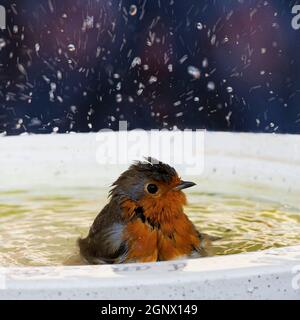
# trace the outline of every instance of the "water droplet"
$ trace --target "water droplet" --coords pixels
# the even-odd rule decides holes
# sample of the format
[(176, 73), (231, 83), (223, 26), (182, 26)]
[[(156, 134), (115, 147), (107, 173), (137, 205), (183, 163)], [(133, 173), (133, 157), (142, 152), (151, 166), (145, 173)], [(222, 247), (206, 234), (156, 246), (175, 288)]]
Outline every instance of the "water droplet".
[(173, 72), (173, 65), (171, 64), (168, 65), (168, 70), (169, 72)]
[(121, 82), (118, 82), (116, 86), (116, 90), (119, 91), (121, 90), (122, 86)]
[(73, 44), (69, 44), (68, 46), (68, 50), (72, 52), (76, 50), (75, 45)]
[(141, 65), (141, 58), (139, 57), (135, 57), (132, 62), (131, 67), (132, 68), (136, 67), (137, 65)]
[(202, 66), (203, 68), (207, 68), (208, 66), (208, 59), (206, 58), (204, 58), (202, 62)]
[(71, 112), (76, 113), (77, 109), (78, 108), (74, 105), (73, 104), (70, 108)]
[(60, 81), (62, 78), (62, 72), (58, 70), (57, 73), (57, 77)]
[(117, 94), (116, 97), (116, 102), (118, 103), (122, 102), (122, 95), (121, 94)]
[(2, 38), (0, 38), (0, 50), (6, 46), (6, 41)]
[(197, 67), (193, 66), (189, 66), (187, 69), (188, 73), (196, 79), (199, 79), (201, 74), (199, 69)]
[(143, 92), (144, 89), (142, 88), (137, 91), (137, 95), (140, 96)]
[(92, 16), (87, 16), (84, 20), (82, 28), (83, 31), (86, 31), (88, 29), (92, 29), (94, 26), (94, 17)]
[(57, 83), (51, 82), (50, 85), (51, 91), (55, 91), (57, 87), (56, 84)]
[(197, 25), (196, 25), (198, 30), (202, 30), (203, 28), (203, 24), (200, 22), (198, 22)]
[(38, 52), (40, 51), (40, 45), (41, 44), (37, 43), (35, 45), (35, 51)]
[(27, 75), (27, 74), (26, 70), (22, 64), (17, 64), (18, 69), (23, 75)]
[(233, 88), (229, 86), (229, 87), (226, 88), (226, 89), (228, 93), (232, 93), (233, 92)]
[(157, 82), (157, 80), (158, 80), (156, 76), (151, 76), (149, 80), (149, 84), (151, 84)]
[(209, 91), (214, 91), (215, 89), (215, 83), (211, 81), (209, 83), (208, 81), (207, 87)]
[(135, 16), (137, 12), (137, 6), (135, 5), (131, 5), (129, 9), (129, 13), (131, 16)]
[(185, 62), (188, 58), (188, 55), (185, 55), (181, 57), (179, 61), (180, 63), (181, 64)]
[(214, 45), (215, 45), (216, 41), (216, 36), (214, 33), (211, 38), (211, 44)]

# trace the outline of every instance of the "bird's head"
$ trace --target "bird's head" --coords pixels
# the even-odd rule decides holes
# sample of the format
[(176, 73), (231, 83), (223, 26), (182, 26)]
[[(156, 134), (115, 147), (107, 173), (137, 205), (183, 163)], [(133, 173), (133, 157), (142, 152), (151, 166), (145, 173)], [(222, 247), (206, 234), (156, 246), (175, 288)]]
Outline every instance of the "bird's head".
[(129, 200), (134, 202), (137, 206), (142, 207), (145, 213), (149, 216), (162, 213), (169, 214), (175, 214), (182, 211), (182, 206), (186, 204), (186, 198), (182, 190), (193, 186), (196, 183), (181, 180), (174, 168), (155, 159), (148, 156), (145, 161), (138, 161), (129, 167), (129, 169), (122, 173), (118, 179), (112, 184), (111, 197), (118, 197), (123, 200)]

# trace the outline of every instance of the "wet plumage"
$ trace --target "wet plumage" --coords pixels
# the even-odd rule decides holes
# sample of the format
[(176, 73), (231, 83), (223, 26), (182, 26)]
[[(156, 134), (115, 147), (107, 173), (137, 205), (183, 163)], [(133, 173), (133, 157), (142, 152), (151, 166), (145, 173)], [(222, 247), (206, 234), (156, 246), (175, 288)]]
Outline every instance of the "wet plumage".
[(179, 177), (175, 169), (168, 165), (149, 157), (146, 161), (139, 161), (130, 166), (113, 184), (110, 193), (110, 201), (101, 211), (93, 223), (86, 238), (78, 240), (81, 256), (89, 263), (93, 264), (112, 263), (145, 262), (169, 260), (187, 257), (208, 256), (210, 245), (210, 238), (206, 235), (199, 232), (183, 211), (183, 207), (186, 203), (186, 196), (181, 190), (195, 185), (194, 183), (182, 181)]

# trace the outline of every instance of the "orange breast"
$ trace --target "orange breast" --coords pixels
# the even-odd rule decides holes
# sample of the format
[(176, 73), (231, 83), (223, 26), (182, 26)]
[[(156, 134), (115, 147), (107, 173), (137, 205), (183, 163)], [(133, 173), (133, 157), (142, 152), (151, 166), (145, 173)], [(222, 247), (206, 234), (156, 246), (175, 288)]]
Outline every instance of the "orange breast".
[(195, 247), (199, 246), (200, 241), (197, 235), (197, 233), (194, 227), (185, 214), (182, 214), (171, 222), (161, 223), (159, 228), (153, 228), (147, 224), (138, 219), (133, 222), (128, 223), (124, 237), (129, 249), (128, 256), (126, 260), (128, 262), (146, 262), (168, 260), (176, 259), (183, 256), (187, 256), (191, 254)]
[(170, 223), (162, 224), (158, 232), (158, 244), (159, 260), (170, 260), (178, 258), (184, 256), (189, 256), (194, 250), (194, 249), (200, 245), (200, 241), (196, 231), (193, 225), (184, 213), (179, 216)]
[(157, 261), (158, 256), (157, 237), (157, 231), (149, 226), (138, 219), (132, 222), (128, 223), (124, 236), (124, 240), (126, 241), (129, 250), (127, 255), (126, 262), (148, 262)]

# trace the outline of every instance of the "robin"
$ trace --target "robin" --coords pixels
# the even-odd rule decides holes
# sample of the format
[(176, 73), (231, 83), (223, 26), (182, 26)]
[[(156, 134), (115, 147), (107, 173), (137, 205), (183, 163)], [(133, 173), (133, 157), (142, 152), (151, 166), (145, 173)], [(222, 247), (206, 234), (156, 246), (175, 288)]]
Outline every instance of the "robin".
[(211, 239), (208, 235), (199, 232), (183, 211), (183, 207), (186, 203), (186, 197), (182, 190), (194, 186), (195, 183), (181, 180), (174, 168), (150, 157), (143, 161), (139, 161), (130, 166), (113, 184), (109, 195), (111, 199), (95, 219), (86, 238), (77, 240), (81, 256), (90, 264), (142, 262), (150, 262), (192, 257), (203, 257), (209, 254)]

